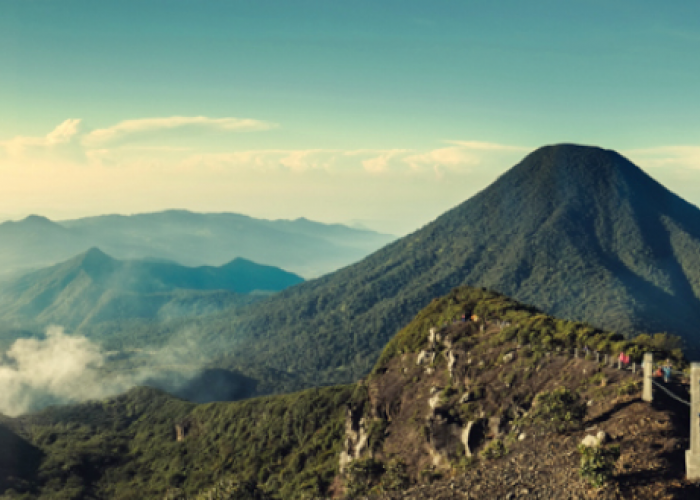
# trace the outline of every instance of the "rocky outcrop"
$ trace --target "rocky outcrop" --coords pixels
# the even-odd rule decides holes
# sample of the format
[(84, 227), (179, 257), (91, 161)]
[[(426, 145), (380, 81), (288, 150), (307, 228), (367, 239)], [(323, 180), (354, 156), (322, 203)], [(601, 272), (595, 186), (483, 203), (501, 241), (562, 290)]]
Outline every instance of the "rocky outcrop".
[(369, 451), (368, 443), (369, 441), (369, 436), (367, 428), (367, 421), (363, 414), (365, 407), (348, 407), (347, 410), (345, 426), (345, 438), (344, 449), (340, 452), (339, 463), (340, 472), (344, 473), (349, 463), (360, 458)]
[(595, 435), (586, 435), (582, 441), (581, 444), (587, 447), (595, 447), (595, 448), (599, 447), (606, 442), (607, 436), (604, 431), (600, 431)]
[[(426, 425), (427, 435), (427, 440), (433, 459), (433, 465), (440, 466), (443, 464), (449, 464), (449, 459), (453, 458), (458, 459), (465, 454), (460, 446), (465, 429), (457, 421), (451, 421), (447, 418), (441, 415), (436, 415), (428, 420)], [(439, 461), (436, 457), (440, 457)]]

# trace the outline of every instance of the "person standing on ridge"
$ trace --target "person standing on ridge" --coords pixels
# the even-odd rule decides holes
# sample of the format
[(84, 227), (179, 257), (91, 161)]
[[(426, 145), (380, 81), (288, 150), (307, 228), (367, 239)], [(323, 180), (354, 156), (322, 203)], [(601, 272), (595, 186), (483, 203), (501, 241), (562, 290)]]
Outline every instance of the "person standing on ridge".
[(663, 368), (664, 378), (664, 382), (667, 383), (670, 381), (671, 375), (671, 366), (670, 364), (666, 364)]

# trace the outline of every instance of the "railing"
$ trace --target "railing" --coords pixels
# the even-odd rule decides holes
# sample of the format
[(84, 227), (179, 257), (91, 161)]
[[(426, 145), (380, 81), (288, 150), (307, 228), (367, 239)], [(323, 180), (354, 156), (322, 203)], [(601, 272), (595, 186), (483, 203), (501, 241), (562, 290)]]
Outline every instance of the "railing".
[[(654, 363), (653, 353), (645, 353), (640, 372), (643, 378), (642, 400), (652, 403), (654, 388), (662, 391), (675, 400), (689, 407), (690, 413), (690, 449), (686, 451), (686, 477), (690, 480), (700, 480), (700, 363), (692, 363), (689, 375), (690, 385), (690, 401), (684, 399), (673, 392), (669, 387), (654, 380), (654, 370), (664, 365)], [(625, 364), (619, 359), (607, 354), (586, 349), (584, 357), (595, 356), (596, 362), (601, 364), (601, 356), (603, 366), (614, 367), (616, 363), (618, 369), (629, 369), (634, 373), (638, 372), (636, 363)], [(670, 375), (687, 377), (688, 374), (675, 370), (670, 370)], [(574, 348), (573, 353), (574, 358), (579, 358), (580, 349)], [(564, 353), (571, 352), (565, 349)]]
[[(653, 353), (645, 353), (643, 358), (642, 369), (638, 371), (636, 362), (624, 363), (617, 357), (591, 350), (574, 348), (573, 352), (568, 349), (559, 348), (555, 354), (573, 354), (573, 358), (583, 358), (587, 359), (595, 357), (596, 362), (612, 369), (616, 364), (618, 369), (628, 369), (635, 373), (641, 373), (643, 380), (642, 400), (651, 403), (653, 399), (653, 388), (659, 389), (675, 400), (689, 407), (690, 413), (690, 448), (686, 452), (686, 477), (690, 480), (700, 480), (700, 363), (692, 363), (689, 375), (690, 385), (690, 402), (674, 393), (669, 387), (654, 380), (654, 370), (664, 365), (654, 363)], [(688, 374), (677, 370), (670, 370), (670, 375), (686, 377)], [(583, 352), (583, 356), (579, 355)]]

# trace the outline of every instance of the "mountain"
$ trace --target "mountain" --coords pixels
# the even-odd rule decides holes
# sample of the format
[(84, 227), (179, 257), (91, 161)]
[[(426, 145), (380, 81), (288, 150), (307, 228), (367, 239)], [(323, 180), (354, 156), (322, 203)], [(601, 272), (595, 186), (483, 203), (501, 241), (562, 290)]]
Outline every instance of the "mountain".
[(219, 267), (204, 266), (192, 268), (169, 262), (150, 260), (116, 260), (95, 247), (61, 264), (26, 274), (0, 285), (0, 316), (5, 324), (26, 325), (46, 325), (54, 323), (76, 330), (82, 326), (108, 321), (142, 319), (168, 319), (217, 311), (234, 304), (244, 303), (302, 282), (302, 277), (278, 268), (262, 265), (240, 258)]
[(260, 263), (284, 268), (307, 277), (318, 276), (352, 263), (393, 240), (393, 236), (352, 228), (337, 224), (323, 224), (305, 219), (287, 220), (263, 220), (232, 213), (195, 213), (183, 210), (171, 210), (162, 212), (127, 216), (109, 215), (56, 222), (39, 216), (30, 216), (18, 222), (10, 221), (0, 224), (0, 268), (3, 274), (13, 271), (44, 267), (67, 259), (92, 247), (98, 247), (117, 258), (124, 259), (165, 259), (189, 266), (213, 265), (219, 266), (238, 256)]
[(488, 287), (532, 304), (552, 314), (627, 334), (663, 331), (682, 336), (690, 348), (700, 346), (696, 325), (700, 323), (700, 210), (676, 196), (616, 152), (593, 147), (564, 144), (537, 149), (478, 194), (412, 234), (394, 242), (353, 265), (285, 291), (227, 317), (211, 318), (221, 334), (235, 340), (238, 349), (224, 354), (217, 362), (221, 367), (241, 368), (265, 365), (316, 383), (347, 383), (367, 373), (388, 340), (432, 299), (460, 285)]
[[(430, 303), (390, 341), (370, 376), (352, 385), (328, 387), (231, 403), (196, 405), (151, 388), (138, 387), (118, 396), (75, 405), (57, 406), (12, 419), (0, 417), (0, 428), (26, 452), (23, 457), (7, 454), (8, 470), (23, 469), (24, 477), (0, 484), (0, 494), (7, 498), (158, 499), (233, 498), (243, 500), (291, 500), (312, 498), (446, 500), (465, 498), (621, 498), (697, 498), (700, 487), (684, 479), (689, 430), (687, 406), (656, 390), (653, 405), (640, 400), (640, 375), (596, 362), (591, 353), (584, 358), (583, 346), (611, 355), (623, 350), (637, 363), (645, 351), (655, 350), (661, 359), (669, 355), (680, 370), (684, 362), (647, 339), (631, 341), (580, 323), (557, 319), (491, 291), (462, 287)], [(604, 433), (589, 461), (578, 446), (585, 438)], [(687, 385), (673, 383), (666, 385), (686, 399)], [(592, 492), (588, 481), (602, 479), (604, 484)], [(619, 446), (619, 468), (612, 458)]]

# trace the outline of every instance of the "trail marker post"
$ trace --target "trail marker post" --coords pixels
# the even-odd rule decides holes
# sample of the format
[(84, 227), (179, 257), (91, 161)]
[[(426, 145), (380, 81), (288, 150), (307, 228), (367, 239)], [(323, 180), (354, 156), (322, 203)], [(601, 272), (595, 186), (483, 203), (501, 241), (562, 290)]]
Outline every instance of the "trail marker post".
[(653, 353), (645, 353), (643, 360), (643, 388), (642, 399), (647, 402), (652, 402), (653, 398), (652, 391), (653, 358)]
[(691, 398), (690, 405), (690, 449), (686, 451), (686, 475), (688, 480), (696, 480), (700, 479), (700, 363), (696, 362), (691, 364), (690, 379), (690, 394)]

